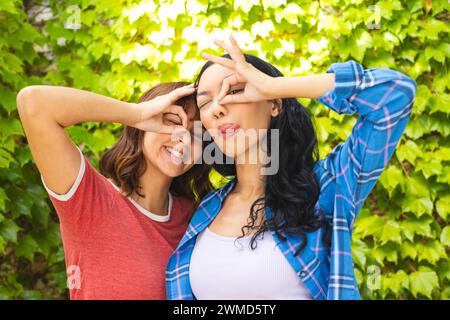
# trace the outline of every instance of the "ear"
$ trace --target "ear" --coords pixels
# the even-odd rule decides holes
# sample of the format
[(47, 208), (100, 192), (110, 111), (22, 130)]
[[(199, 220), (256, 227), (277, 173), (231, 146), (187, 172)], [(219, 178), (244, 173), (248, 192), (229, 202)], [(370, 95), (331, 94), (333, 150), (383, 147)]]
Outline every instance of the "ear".
[(278, 116), (281, 110), (282, 102), (282, 100), (280, 99), (276, 99), (272, 101), (271, 114), (272, 117), (274, 117)]

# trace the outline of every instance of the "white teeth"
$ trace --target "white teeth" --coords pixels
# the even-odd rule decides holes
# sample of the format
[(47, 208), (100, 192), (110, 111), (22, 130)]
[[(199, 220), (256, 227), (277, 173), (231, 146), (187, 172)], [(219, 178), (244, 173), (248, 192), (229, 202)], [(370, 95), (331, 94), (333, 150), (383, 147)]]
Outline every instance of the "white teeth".
[(182, 154), (176, 150), (171, 150), (171, 153), (177, 157), (181, 158), (182, 156)]
[(174, 156), (178, 158), (182, 158), (182, 154), (178, 151), (170, 147), (165, 147), (166, 149), (167, 150)]

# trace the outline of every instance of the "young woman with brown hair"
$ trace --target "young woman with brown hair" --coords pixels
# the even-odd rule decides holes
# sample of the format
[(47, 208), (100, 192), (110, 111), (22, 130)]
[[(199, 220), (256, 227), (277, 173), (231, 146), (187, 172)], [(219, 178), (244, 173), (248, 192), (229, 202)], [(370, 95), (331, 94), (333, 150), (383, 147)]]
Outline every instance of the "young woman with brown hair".
[[(20, 116), (29, 144), (43, 183), (58, 214), (65, 254), (71, 299), (166, 299), (164, 274), (167, 260), (184, 233), (195, 207), (195, 200), (207, 193), (211, 188), (206, 167), (194, 163), (196, 158), (201, 155), (201, 143), (192, 139), (193, 121), (199, 117), (193, 98), (194, 87), (181, 82), (160, 84), (146, 92), (137, 103), (128, 103), (86, 91), (65, 87), (43, 86), (32, 86), (22, 89), (18, 94), (17, 103)], [(102, 156), (100, 163), (100, 173), (95, 169), (66, 133), (64, 128), (84, 121), (118, 122), (124, 125), (123, 135), (113, 147)]]

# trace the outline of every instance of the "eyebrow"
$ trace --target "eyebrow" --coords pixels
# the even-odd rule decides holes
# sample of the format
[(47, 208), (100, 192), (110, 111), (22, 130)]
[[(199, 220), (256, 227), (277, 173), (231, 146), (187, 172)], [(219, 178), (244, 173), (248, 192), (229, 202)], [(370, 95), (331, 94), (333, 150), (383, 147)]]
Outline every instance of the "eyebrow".
[[(207, 89), (206, 91), (202, 91), (197, 93), (197, 97), (206, 95), (210, 95), (210, 93)], [(235, 74), (233, 73), (232, 73), (228, 75), (223, 78), (224, 79), (225, 79)]]
[(202, 91), (197, 93), (197, 97), (205, 95), (208, 95), (209, 93), (209, 91)]

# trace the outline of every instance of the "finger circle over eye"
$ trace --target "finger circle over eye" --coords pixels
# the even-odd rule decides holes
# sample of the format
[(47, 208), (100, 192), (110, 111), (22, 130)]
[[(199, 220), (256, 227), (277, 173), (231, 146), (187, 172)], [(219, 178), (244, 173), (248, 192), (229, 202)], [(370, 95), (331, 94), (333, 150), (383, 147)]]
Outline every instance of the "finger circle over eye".
[(187, 86), (178, 88), (172, 91), (169, 95), (170, 96), (172, 101), (175, 101), (182, 97), (192, 94), (195, 90), (195, 88), (193, 85), (188, 87)]
[(186, 113), (182, 106), (176, 105), (172, 105), (166, 110), (169, 112), (175, 113), (176, 114), (181, 118), (183, 127), (187, 128), (188, 124), (188, 118)]
[(220, 92), (218, 96), (218, 100), (220, 101), (225, 96), (228, 91), (230, 87), (230, 80), (229, 78), (225, 78), (222, 83), (222, 86)]

